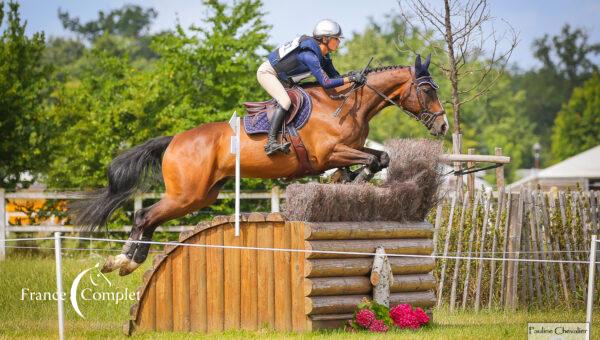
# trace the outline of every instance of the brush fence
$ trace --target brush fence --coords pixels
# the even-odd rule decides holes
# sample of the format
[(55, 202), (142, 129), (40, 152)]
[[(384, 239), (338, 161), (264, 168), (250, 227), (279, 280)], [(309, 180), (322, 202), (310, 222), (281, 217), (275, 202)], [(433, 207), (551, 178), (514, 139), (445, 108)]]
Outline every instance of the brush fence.
[[(143, 275), (144, 284), (139, 288), (140, 301), (131, 307), (131, 319), (125, 324), (125, 332), (129, 334), (135, 330), (146, 331), (192, 331), (207, 332), (231, 329), (245, 329), (254, 330), (265, 327), (283, 331), (304, 331), (341, 326), (352, 317), (355, 307), (365, 297), (370, 297), (372, 290), (369, 278), (374, 256), (263, 250), (232, 249), (180, 246), (166, 246), (163, 254), (154, 257), (153, 268)], [(321, 251), (374, 252), (377, 246), (383, 246), (387, 254), (412, 254), (431, 255), (433, 248), (433, 226), (427, 222), (406, 223), (390, 222), (351, 222), (317, 223), (286, 221), (280, 213), (267, 214), (251, 213), (242, 216), (240, 237), (234, 237), (233, 217), (216, 217), (211, 223), (199, 225), (195, 230), (181, 234), (180, 242), (188, 244), (291, 249)], [(403, 257), (389, 257), (395, 280), (391, 286), (391, 305), (407, 303), (428, 309), (435, 304), (435, 279), (432, 273), (435, 263), (433, 258)]]

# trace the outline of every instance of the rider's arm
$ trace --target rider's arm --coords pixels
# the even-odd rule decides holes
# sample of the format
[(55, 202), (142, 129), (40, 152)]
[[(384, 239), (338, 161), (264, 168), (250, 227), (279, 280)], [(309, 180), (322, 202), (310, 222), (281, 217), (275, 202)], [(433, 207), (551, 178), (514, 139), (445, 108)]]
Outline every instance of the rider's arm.
[(323, 68), (325, 71), (329, 76), (330, 77), (335, 78), (340, 77), (340, 73), (336, 70), (329, 55), (325, 55), (323, 63)]
[(331, 88), (335, 87), (340, 86), (348, 82), (346, 78), (338, 77), (334, 78), (330, 78), (323, 68), (321, 66), (318, 58), (313, 52), (309, 51), (304, 51), (299, 53), (298, 57), (310, 70), (312, 74), (323, 88)]

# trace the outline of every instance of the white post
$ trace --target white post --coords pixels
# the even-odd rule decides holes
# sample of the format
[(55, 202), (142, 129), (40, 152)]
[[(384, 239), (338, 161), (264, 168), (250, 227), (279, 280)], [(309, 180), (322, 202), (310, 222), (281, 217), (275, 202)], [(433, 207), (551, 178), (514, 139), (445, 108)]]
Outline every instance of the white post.
[(586, 320), (587, 326), (586, 339), (591, 339), (592, 318), (594, 287), (595, 261), (596, 261), (597, 235), (592, 235), (590, 248), (589, 267), (589, 272), (587, 290), (587, 303)]
[(280, 212), (280, 191), (278, 186), (273, 186), (271, 190), (271, 212)]
[(6, 252), (6, 243), (5, 238), (6, 240), (7, 221), (5, 191), (3, 188), (0, 188), (0, 261), (5, 260)]
[(236, 156), (235, 161), (235, 236), (239, 236), (240, 232), (239, 220), (240, 214), (240, 147), (240, 129), (241, 119), (237, 116), (237, 112), (235, 110), (229, 122), (229, 123), (234, 132), (234, 136), (232, 136), (231, 141), (231, 145), (230, 152)]
[(64, 340), (64, 316), (63, 297), (62, 274), (61, 249), (61, 232), (54, 232), (55, 240), (55, 250), (56, 272), (57, 294), (58, 314), (59, 339)]

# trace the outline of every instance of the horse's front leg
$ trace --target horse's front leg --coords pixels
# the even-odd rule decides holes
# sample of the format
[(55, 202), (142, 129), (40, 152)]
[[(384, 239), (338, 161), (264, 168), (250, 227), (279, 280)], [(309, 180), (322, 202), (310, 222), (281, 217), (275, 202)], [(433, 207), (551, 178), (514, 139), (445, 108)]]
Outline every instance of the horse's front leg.
[(381, 166), (379, 162), (379, 157), (373, 154), (361, 151), (342, 144), (339, 144), (335, 146), (333, 151), (329, 158), (328, 166), (333, 167), (345, 167), (358, 164), (365, 165), (354, 179), (354, 182), (362, 182), (371, 179), (375, 173), (381, 169)]
[(378, 158), (379, 166), (380, 167), (377, 171), (377, 172), (388, 167), (390, 162), (390, 158), (388, 153), (384, 151), (372, 149), (371, 148), (363, 147), (361, 151), (374, 155)]

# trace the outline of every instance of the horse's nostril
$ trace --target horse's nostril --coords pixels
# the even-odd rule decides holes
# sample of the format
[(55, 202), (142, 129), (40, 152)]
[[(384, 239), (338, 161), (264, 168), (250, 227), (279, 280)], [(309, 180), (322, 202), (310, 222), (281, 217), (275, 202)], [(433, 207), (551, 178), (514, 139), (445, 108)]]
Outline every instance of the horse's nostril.
[(447, 124), (445, 123), (444, 122), (441, 126), (441, 130), (442, 132), (446, 132), (447, 128)]

